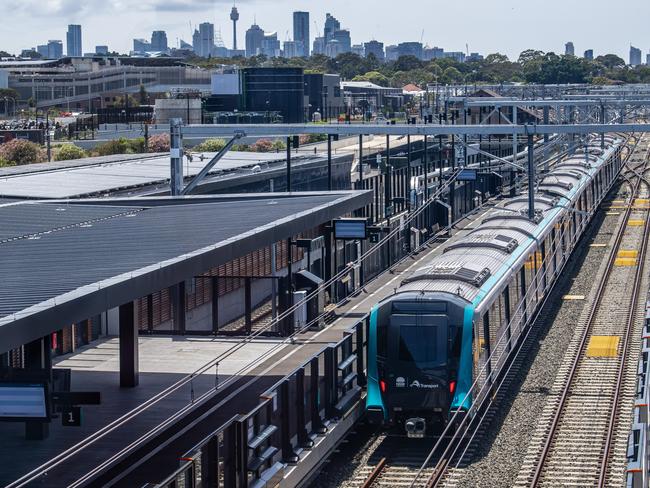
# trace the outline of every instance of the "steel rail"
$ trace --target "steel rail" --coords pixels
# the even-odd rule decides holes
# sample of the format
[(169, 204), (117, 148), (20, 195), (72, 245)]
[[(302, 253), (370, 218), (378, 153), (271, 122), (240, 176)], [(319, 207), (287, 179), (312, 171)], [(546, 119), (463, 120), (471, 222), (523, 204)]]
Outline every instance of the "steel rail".
[[(633, 287), (630, 308), (630, 313), (627, 320), (621, 355), (621, 363), (617, 373), (616, 385), (614, 391), (614, 395), (613, 406), (608, 423), (609, 427), (606, 438), (598, 484), (600, 488), (606, 487), (607, 469), (609, 465), (610, 457), (615, 431), (615, 425), (616, 418), (619, 413), (619, 402), (621, 395), (621, 388), (627, 363), (629, 346), (635, 320), (635, 309), (638, 304), (642, 278), (645, 270), (645, 263), (648, 247), (648, 240), (650, 236), (650, 209), (647, 209), (641, 248), (638, 258)], [(639, 174), (639, 181), (643, 181), (650, 190), (650, 185), (644, 177)]]
[[(575, 357), (558, 405), (552, 420), (551, 426), (536, 466), (531, 483), (531, 488), (538, 485), (554, 440), (568, 397), (590, 335), (595, 318), (604, 297), (604, 292), (609, 278), (614, 267), (614, 263), (626, 230), (626, 226), (622, 224), (617, 233), (614, 244), (608, 257), (605, 274), (598, 284), (595, 301), (589, 312), (586, 322), (588, 324), (578, 346), (578, 352)], [(627, 222), (633, 210), (633, 199), (626, 209), (623, 222)], [(642, 179), (638, 179), (631, 195), (637, 195)], [(628, 158), (633, 154), (639, 143), (640, 137), (635, 142), (634, 150), (630, 151)], [(648, 165), (647, 157), (642, 166)]]

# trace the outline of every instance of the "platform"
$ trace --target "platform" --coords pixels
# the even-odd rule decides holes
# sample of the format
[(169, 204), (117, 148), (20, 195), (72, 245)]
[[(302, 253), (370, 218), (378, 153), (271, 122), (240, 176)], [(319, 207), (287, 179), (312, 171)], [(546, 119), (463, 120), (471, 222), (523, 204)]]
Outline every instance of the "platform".
[[(154, 481), (178, 464), (178, 457), (236, 414), (248, 412), (259, 403), (259, 396), (280, 379), (302, 364), (326, 345), (341, 340), (342, 333), (366, 315), (374, 304), (390, 294), (402, 279), (429, 258), (441, 251), (441, 242), (433, 245), (415, 257), (406, 259), (368, 284), (362, 292), (338, 309), (336, 321), (324, 330), (307, 332), (296, 337), (295, 343), (282, 343), (278, 340), (258, 340), (246, 345), (229, 359), (219, 363), (219, 388), (216, 394), (192, 413), (193, 417), (203, 414), (206, 420), (183, 432), (182, 423), (175, 426), (177, 437), (162, 449), (155, 457), (124, 477), (117, 486), (141, 486), (147, 482)], [(198, 366), (205, 363), (233, 344), (237, 339), (158, 337), (140, 337), (141, 374), (140, 386), (126, 390), (117, 387), (117, 343), (115, 339), (108, 339), (70, 356), (62, 357), (56, 366), (73, 368), (73, 389), (99, 389), (105, 399), (100, 407), (85, 407), (84, 426), (80, 428), (66, 428), (53, 424), (49, 440), (36, 443), (22, 439), (22, 425), (0, 424), (0, 435), (11, 440), (0, 447), (0, 458), (30, 449), (31, 455), (11, 464), (11, 473), (0, 471), (0, 483), (36, 467), (163, 390)], [(77, 453), (63, 464), (50, 470), (48, 486), (67, 486), (191, 402), (192, 393), (188, 384), (99, 440), (89, 449)], [(194, 399), (214, 388), (216, 372), (213, 368), (193, 381)], [(464, 229), (456, 232), (454, 239), (471, 230), (471, 218), (463, 222)], [(94, 481), (102, 484), (114, 473), (109, 470), (106, 477)], [(119, 466), (122, 472), (126, 466)]]

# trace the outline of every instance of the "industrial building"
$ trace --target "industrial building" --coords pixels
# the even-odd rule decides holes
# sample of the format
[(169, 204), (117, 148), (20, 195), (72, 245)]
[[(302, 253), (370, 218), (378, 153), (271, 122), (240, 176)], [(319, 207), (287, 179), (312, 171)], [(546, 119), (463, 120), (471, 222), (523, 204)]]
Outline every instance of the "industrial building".
[(35, 61), (0, 61), (0, 71), (8, 74), (8, 87), (16, 90), (21, 100), (33, 99), (37, 108), (66, 105), (77, 110), (83, 109), (88, 111), (102, 107), (116, 96), (122, 96), (126, 93), (139, 93), (141, 85), (151, 94), (189, 91), (209, 94), (210, 88), (211, 72), (187, 64), (178, 59), (166, 57), (160, 58), (131, 58), (98, 56), (81, 58), (69, 57), (55, 60)]
[(285, 122), (301, 122), (312, 119), (316, 111), (323, 117), (329, 118), (338, 116), (343, 110), (343, 98), (340, 85), (340, 76), (331, 74), (304, 74), (303, 68), (246, 68), (239, 70), (224, 70), (220, 73), (214, 73), (212, 80), (212, 95), (205, 101), (205, 111), (218, 118), (222, 113), (236, 115), (235, 122), (247, 114), (256, 113), (270, 121), (278, 116)]

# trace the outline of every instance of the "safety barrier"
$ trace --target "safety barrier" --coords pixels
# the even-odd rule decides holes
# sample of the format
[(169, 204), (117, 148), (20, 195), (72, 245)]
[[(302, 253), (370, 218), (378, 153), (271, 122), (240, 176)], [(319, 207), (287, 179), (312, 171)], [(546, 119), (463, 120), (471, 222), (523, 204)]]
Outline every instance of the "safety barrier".
[(189, 488), (208, 487), (231, 488), (258, 488), (278, 485), (291, 466), (299, 462), (307, 451), (311, 450), (319, 436), (325, 436), (338, 421), (359, 402), (366, 381), (365, 364), (369, 320), (367, 315), (345, 332), (341, 341), (326, 346), (260, 396), (260, 404), (246, 414), (236, 416), (209, 435), (180, 458), (180, 466), (162, 482), (145, 486), (164, 488)]
[(638, 363), (637, 372), (636, 394), (634, 403), (633, 420), (633, 425), (628, 437), (627, 452), (627, 460), (626, 487), (632, 488), (650, 487), (650, 406), (650, 300), (646, 302), (645, 321), (643, 331), (641, 352)]

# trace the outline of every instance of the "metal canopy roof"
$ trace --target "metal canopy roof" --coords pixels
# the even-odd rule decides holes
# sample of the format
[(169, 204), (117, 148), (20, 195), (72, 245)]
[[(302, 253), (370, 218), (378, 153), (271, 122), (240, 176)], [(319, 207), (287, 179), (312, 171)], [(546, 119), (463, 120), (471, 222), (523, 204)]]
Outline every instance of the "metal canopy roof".
[(317, 192), (207, 196), (88, 200), (71, 202), (24, 202), (0, 205), (0, 271), (0, 353), (60, 329), (63, 325), (75, 322), (203, 273), (214, 267), (343, 215), (370, 203), (372, 192), (341, 191), (328, 193)]
[[(138, 159), (115, 162), (97, 162), (93, 160), (90, 164), (73, 167), (63, 165), (56, 170), (17, 174), (7, 174), (0, 171), (0, 197), (7, 197), (41, 199), (61, 199), (88, 196), (94, 196), (117, 190), (130, 188), (168, 181), (170, 177), (170, 165), (169, 154), (153, 158), (145, 155)], [(284, 162), (286, 158), (285, 152), (274, 153), (230, 152), (208, 173), (212, 175), (224, 172), (230, 172), (245, 168), (252, 168), (259, 165), (263, 168), (268, 164)], [(191, 163), (185, 158), (183, 164), (184, 176), (196, 175), (216, 153), (204, 153), (205, 158), (202, 162), (196, 155)], [(300, 155), (294, 156), (296, 163), (309, 160), (326, 158), (321, 154)]]

